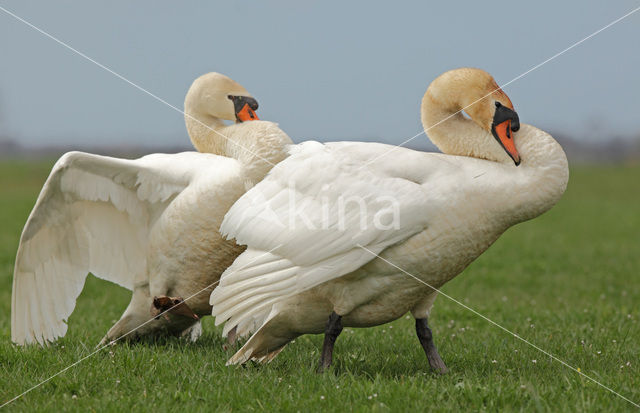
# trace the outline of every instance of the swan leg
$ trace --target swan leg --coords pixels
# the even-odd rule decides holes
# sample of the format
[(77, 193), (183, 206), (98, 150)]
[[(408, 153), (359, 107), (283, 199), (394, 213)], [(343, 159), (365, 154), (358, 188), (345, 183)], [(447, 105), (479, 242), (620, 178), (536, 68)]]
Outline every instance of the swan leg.
[(322, 372), (332, 365), (332, 357), (334, 345), (337, 338), (343, 328), (341, 320), (341, 316), (334, 312), (332, 312), (328, 319), (327, 326), (326, 326), (322, 352), (318, 369), (318, 372)]
[(117, 340), (123, 337), (128, 340), (132, 340), (159, 330), (167, 323), (163, 321), (150, 320), (151, 316), (149, 313), (149, 303), (151, 299), (149, 295), (148, 288), (135, 288), (132, 299), (119, 321), (111, 327), (98, 346), (104, 346), (114, 340)]
[(432, 368), (441, 374), (445, 374), (448, 370), (445, 364), (441, 358), (434, 343), (432, 332), (428, 326), (428, 318), (421, 318), (416, 320), (416, 332), (418, 337), (427, 357), (429, 363)]
[(107, 333), (102, 339), (98, 345), (98, 347), (105, 345), (113, 341), (116, 341), (122, 338), (129, 340), (133, 340), (143, 335), (143, 333), (135, 329), (149, 319), (146, 320), (133, 314), (124, 314), (122, 318), (111, 327)]

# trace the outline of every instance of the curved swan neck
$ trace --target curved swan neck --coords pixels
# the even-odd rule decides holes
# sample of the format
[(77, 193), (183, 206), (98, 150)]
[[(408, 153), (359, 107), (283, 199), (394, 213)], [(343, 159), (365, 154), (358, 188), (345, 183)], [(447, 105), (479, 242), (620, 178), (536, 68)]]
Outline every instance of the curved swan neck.
[(188, 132), (193, 144), (199, 152), (211, 153), (236, 159), (244, 165), (247, 181), (255, 183), (262, 179), (274, 165), (283, 160), (287, 155), (288, 148), (293, 142), (275, 123), (271, 122), (258, 120), (226, 125), (220, 120), (212, 116), (208, 116), (208, 123), (198, 122), (199, 118), (185, 116)]
[(227, 128), (224, 120), (236, 120), (234, 105), (229, 96), (250, 96), (246, 89), (228, 77), (219, 73), (211, 72), (198, 77), (192, 84), (186, 94), (184, 103), (186, 127), (193, 145), (199, 152), (212, 153), (224, 156), (230, 156), (227, 152), (227, 139), (223, 131)]
[(477, 125), (477, 124), (463, 115), (460, 111), (462, 105), (444, 105), (428, 91), (424, 96), (422, 102), (422, 109), (421, 118), (425, 132), (431, 141), (444, 153), (452, 155), (479, 157), (467, 142), (473, 141), (475, 136), (481, 136), (487, 133)]
[[(478, 69), (464, 68), (447, 72), (435, 79), (428, 88), (422, 100), (421, 113), (421, 119), (427, 136), (443, 153), (460, 156), (467, 156), (504, 163), (513, 163), (510, 158), (490, 132), (491, 123), (495, 109), (494, 100), (499, 100), (508, 106), (512, 107), (511, 101), (499, 88), (491, 76), (487, 73)], [(469, 114), (470, 118), (464, 116), (462, 110)]]
[(559, 200), (566, 188), (569, 177), (568, 161), (562, 148), (553, 137), (545, 132), (530, 125), (522, 124), (519, 132), (515, 133), (515, 140), (523, 161), (519, 167), (509, 168), (516, 173), (510, 175), (510, 183), (513, 189), (510, 193), (514, 194), (512, 205), (514, 213), (513, 217), (519, 222), (533, 218), (547, 211)]
[(223, 120), (209, 114), (203, 114), (194, 109), (187, 100), (185, 107), (185, 121), (188, 133), (192, 143), (197, 150), (202, 153), (211, 153), (236, 159), (245, 167), (244, 175), (248, 183), (255, 183), (263, 179), (271, 168), (286, 157), (288, 153), (288, 146), (294, 142), (273, 122), (263, 121), (258, 120), (226, 125)]
[(185, 121), (188, 134), (193, 145), (198, 152), (207, 153), (212, 153), (224, 156), (227, 156), (226, 151), (226, 140), (221, 130), (227, 127), (225, 123), (220, 119), (208, 114), (202, 114), (192, 110), (187, 104), (185, 110)]
[(263, 178), (276, 164), (284, 159), (288, 154), (289, 145), (293, 144), (292, 140), (273, 122), (257, 120), (230, 125), (220, 130), (229, 138), (226, 142), (225, 155), (236, 159), (244, 165), (247, 180), (255, 183)]
[[(486, 163), (465, 162), (464, 158), (457, 158), (461, 165), (473, 165), (473, 174), (477, 165), (487, 170), (483, 180), (489, 180), (490, 184), (482, 186), (486, 209), (495, 212), (491, 222), (503, 230), (514, 224), (538, 216), (553, 206), (565, 191), (569, 174), (567, 159), (561, 147), (549, 134), (530, 125), (522, 124), (518, 132), (513, 133), (513, 141), (522, 161), (518, 167), (490, 132), (496, 108), (494, 102), (498, 101), (503, 105), (513, 109), (511, 101), (501, 90), (489, 74), (479, 69), (463, 68), (447, 72), (435, 79), (428, 88), (422, 100), (421, 117), (424, 128), (431, 141), (445, 154), (484, 159), (492, 162)], [(463, 115), (462, 108), (470, 117)]]

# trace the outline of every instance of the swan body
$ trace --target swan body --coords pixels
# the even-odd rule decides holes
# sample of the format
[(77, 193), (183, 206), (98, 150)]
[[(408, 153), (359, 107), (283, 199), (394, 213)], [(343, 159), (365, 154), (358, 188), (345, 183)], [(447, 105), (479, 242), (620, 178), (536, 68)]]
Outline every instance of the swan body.
[[(185, 101), (185, 118), (191, 139), (197, 149), (206, 153), (152, 154), (133, 161), (77, 152), (67, 153), (58, 160), (46, 182), (23, 230), (15, 264), (12, 300), (12, 340), (17, 344), (46, 343), (65, 335), (67, 328), (66, 320), (72, 313), (88, 272), (132, 290), (132, 300), (120, 320), (109, 331), (102, 342), (110, 341), (125, 335), (130, 339), (162, 330), (174, 334), (189, 333), (194, 340), (200, 332), (198, 317), (209, 314), (208, 293), (223, 271), (244, 248), (222, 238), (218, 230), (224, 214), (246, 190), (260, 180), (269, 169), (286, 155), (283, 148), (292, 141), (273, 123), (258, 120), (227, 125), (221, 119), (234, 120), (239, 116), (229, 96), (246, 101), (249, 106), (258, 106), (244, 88), (224, 75), (210, 73), (197, 79), (190, 88)], [(196, 295), (161, 318), (142, 325), (151, 318), (155, 296), (188, 297), (207, 287), (207, 292)]]
[[(504, 110), (513, 112), (513, 105), (486, 72), (476, 69), (459, 69), (443, 74), (430, 85), (422, 103), (422, 120), (429, 136), (445, 154), (420, 152), (381, 144), (344, 142), (322, 144), (310, 141), (293, 147), (289, 157), (274, 168), (265, 179), (240, 198), (226, 215), (220, 231), (248, 247), (223, 274), (219, 286), (210, 295), (217, 324), (225, 322), (224, 334), (234, 327), (240, 335), (254, 334), (229, 361), (231, 365), (252, 359), (269, 361), (288, 343), (301, 334), (326, 332), (320, 368), (330, 365), (333, 343), (343, 326), (364, 327), (387, 323), (410, 311), (416, 319), (416, 330), (432, 367), (442, 371), (446, 369), (436, 350), (426, 322), (439, 287), (460, 273), (509, 227), (539, 215), (553, 206), (564, 192), (568, 178), (567, 160), (562, 149), (549, 134), (526, 124), (514, 135), (492, 123)], [(471, 120), (456, 112), (475, 100), (479, 101), (467, 111)], [(516, 114), (506, 126), (520, 125)], [(502, 143), (497, 138), (516, 141)]]

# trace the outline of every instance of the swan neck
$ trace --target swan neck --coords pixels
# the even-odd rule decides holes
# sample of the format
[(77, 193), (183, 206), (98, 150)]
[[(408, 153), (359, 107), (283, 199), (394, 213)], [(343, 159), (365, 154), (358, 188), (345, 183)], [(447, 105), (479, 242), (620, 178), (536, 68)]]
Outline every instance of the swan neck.
[[(517, 166), (490, 131), (495, 111), (494, 99), (502, 100), (503, 105), (513, 106), (507, 96), (500, 90), (491, 76), (477, 69), (466, 68), (447, 72), (437, 78), (431, 83), (422, 100), (421, 119), (428, 137), (443, 153), (456, 156), (455, 161), (463, 168), (469, 168), (469, 179), (465, 181), (478, 191), (480, 202), (490, 218), (491, 225), (504, 230), (510, 226), (542, 214), (553, 206), (565, 191), (569, 175), (567, 159), (560, 145), (547, 133), (530, 125), (520, 123), (520, 129), (513, 134), (513, 142), (521, 158), (521, 164)], [(486, 160), (491, 162), (480, 162), (461, 157), (470, 157)], [(465, 116), (463, 110), (470, 115)]]
[(235, 159), (244, 166), (244, 175), (248, 183), (253, 184), (263, 179), (273, 166), (285, 158), (288, 153), (288, 148), (293, 142), (275, 123), (259, 120), (226, 125), (223, 120), (208, 114), (203, 114), (192, 110), (188, 103), (185, 107), (185, 121), (188, 133), (192, 143), (199, 152), (210, 153)]
[(474, 121), (463, 114), (464, 103), (464, 97), (454, 89), (445, 93), (441, 93), (439, 83), (432, 84), (423, 97), (421, 109), (421, 118), (423, 126), (428, 137), (443, 153), (458, 156), (467, 156), (501, 162), (509, 162), (508, 156), (497, 151), (497, 149), (502, 150), (490, 133), (486, 131)]
[(218, 155), (227, 156), (226, 151), (226, 140), (220, 131), (227, 126), (222, 120), (211, 115), (199, 113), (191, 110), (187, 107), (185, 113), (185, 120), (186, 126), (191, 142), (198, 152), (207, 153), (213, 153)]
[(511, 210), (505, 215), (511, 217), (510, 225), (531, 219), (544, 213), (557, 203), (566, 189), (569, 177), (568, 161), (562, 148), (552, 136), (530, 125), (522, 124), (521, 130), (515, 134), (516, 144), (523, 160), (519, 167), (504, 166), (503, 176), (508, 180), (504, 186), (511, 189), (507, 192), (510, 200), (505, 202)]
[(246, 179), (253, 184), (262, 180), (271, 168), (288, 156), (289, 146), (293, 144), (290, 138), (274, 122), (256, 120), (227, 126), (223, 131), (230, 138), (227, 142), (225, 155), (238, 160), (244, 166)]
[[(513, 162), (506, 152), (493, 136), (491, 132), (491, 125), (495, 110), (494, 100), (498, 99), (512, 108), (510, 100), (499, 88), (491, 76), (485, 72), (477, 69), (466, 68), (447, 72), (435, 79), (429, 86), (422, 100), (421, 117), (424, 128), (430, 140), (444, 153), (451, 155), (473, 157), (506, 164)], [(470, 116), (464, 116), (463, 111)]]

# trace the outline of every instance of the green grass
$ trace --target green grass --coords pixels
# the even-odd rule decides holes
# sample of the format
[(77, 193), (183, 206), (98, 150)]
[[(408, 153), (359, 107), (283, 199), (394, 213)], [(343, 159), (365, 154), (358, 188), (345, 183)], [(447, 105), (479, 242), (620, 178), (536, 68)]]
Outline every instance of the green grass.
[[(226, 350), (210, 317), (204, 322), (205, 334), (195, 345), (175, 339), (118, 345), (94, 355), (11, 404), (8, 410), (25, 411), (72, 410), (89, 411), (266, 410), (443, 411), (633, 411), (633, 406), (442, 296), (436, 302), (431, 321), (436, 343), (451, 372), (443, 377), (431, 373), (414, 331), (413, 321), (403, 318), (390, 324), (371, 329), (346, 329), (337, 342), (332, 371), (321, 376), (314, 373), (323, 337), (310, 335), (298, 338), (268, 366), (224, 367), (233, 350)], [(640, 196), (640, 166), (600, 166), (573, 168), (568, 191), (556, 208), (540, 218), (513, 228), (462, 274), (444, 287), (443, 291), (634, 401), (640, 402)], [(52, 163), (0, 162), (0, 402), (11, 398), (88, 354), (128, 304), (129, 292), (105, 281), (89, 278), (71, 320), (68, 336), (48, 348), (19, 348), (10, 344), (10, 300), (13, 263), (20, 232)]]

